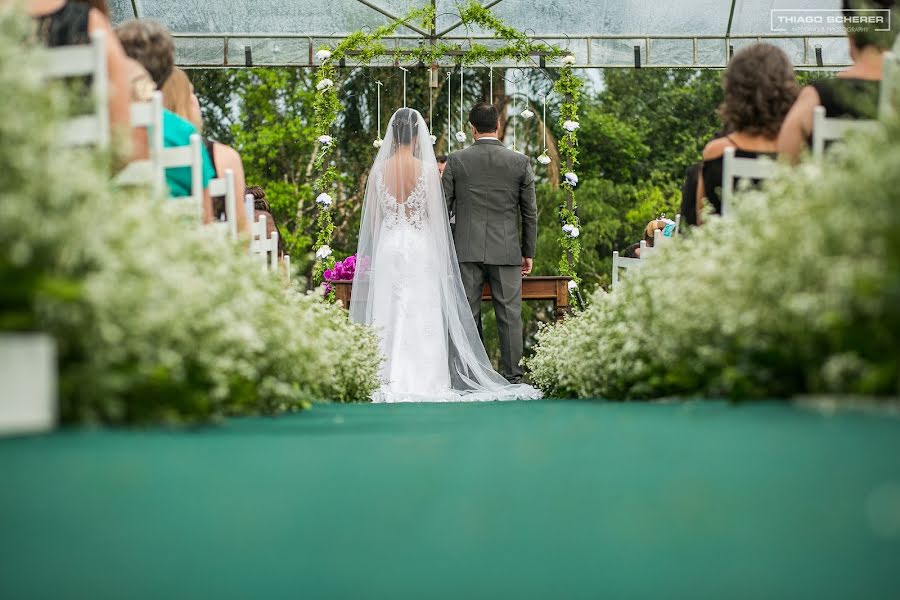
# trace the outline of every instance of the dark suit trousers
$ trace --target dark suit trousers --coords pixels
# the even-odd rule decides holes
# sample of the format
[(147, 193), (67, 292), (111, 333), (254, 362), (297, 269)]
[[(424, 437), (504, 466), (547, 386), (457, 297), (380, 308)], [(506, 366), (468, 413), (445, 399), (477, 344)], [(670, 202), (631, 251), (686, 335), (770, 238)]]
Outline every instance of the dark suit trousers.
[(472, 262), (462, 262), (460, 266), (461, 276), (466, 295), (479, 332), (483, 339), (481, 320), (482, 291), (486, 281), (490, 286), (499, 334), (501, 355), (501, 374), (512, 383), (519, 383), (523, 376), (523, 369), (520, 364), (523, 354), (523, 326), (521, 314), (522, 282), (521, 265), (490, 265)]

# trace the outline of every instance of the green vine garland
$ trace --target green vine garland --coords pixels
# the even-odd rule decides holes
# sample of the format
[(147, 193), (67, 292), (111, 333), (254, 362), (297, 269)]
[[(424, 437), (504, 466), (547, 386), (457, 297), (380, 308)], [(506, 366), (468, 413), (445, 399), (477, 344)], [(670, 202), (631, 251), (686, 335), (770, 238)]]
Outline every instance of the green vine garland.
[[(316, 73), (317, 94), (315, 102), (315, 130), (319, 148), (313, 166), (319, 174), (313, 185), (321, 199), (317, 221), (318, 234), (315, 245), (317, 259), (314, 274), (315, 284), (321, 283), (325, 271), (334, 267), (335, 259), (330, 247), (334, 228), (331, 213), (333, 202), (329, 194), (338, 176), (335, 166), (328, 162), (336, 144), (329, 134), (342, 107), (334, 81), (336, 64), (352, 55), (360, 64), (389, 55), (400, 61), (432, 64), (449, 55), (457, 57), (461, 65), (486, 64), (512, 59), (525, 62), (535, 53), (541, 53), (548, 58), (560, 58), (565, 52), (552, 45), (534, 43), (523, 33), (506, 25), (489, 10), (474, 0), (470, 0), (458, 13), (464, 26), (478, 26), (493, 31), (497, 39), (507, 42), (504, 47), (492, 49), (480, 44), (472, 44), (467, 48), (442, 42), (390, 51), (381, 40), (407, 24), (430, 28), (435, 18), (434, 6), (410, 10), (404, 17), (369, 32), (354, 32), (333, 48), (323, 47), (319, 51), (326, 53)], [(565, 97), (559, 121), (578, 121), (578, 99), (582, 83), (569, 66), (565, 65), (553, 89)], [(563, 232), (560, 238), (563, 254), (560, 263), (560, 272), (578, 281), (575, 272), (581, 245), (577, 238)], [(570, 167), (565, 171), (573, 173), (577, 160), (577, 133), (567, 132), (560, 145), (560, 155)], [(579, 226), (574, 207), (574, 183), (563, 182), (572, 201), (560, 211), (561, 225)], [(326, 297), (332, 303), (336, 296), (332, 289)]]

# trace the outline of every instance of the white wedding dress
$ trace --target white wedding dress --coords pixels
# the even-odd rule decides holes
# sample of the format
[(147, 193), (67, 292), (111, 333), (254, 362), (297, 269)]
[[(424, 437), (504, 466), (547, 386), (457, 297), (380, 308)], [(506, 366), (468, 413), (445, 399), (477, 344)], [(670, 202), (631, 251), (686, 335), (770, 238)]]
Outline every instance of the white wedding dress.
[(362, 217), (350, 313), (352, 321), (375, 327), (383, 356), (381, 372), (382, 385), (372, 398), (373, 402), (434, 402), (532, 399), (541, 397), (539, 390), (525, 384), (510, 384), (492, 368), (481, 341), (462, 286), (435, 156), (423, 117), (413, 109), (400, 109), (392, 118), (368, 179)]

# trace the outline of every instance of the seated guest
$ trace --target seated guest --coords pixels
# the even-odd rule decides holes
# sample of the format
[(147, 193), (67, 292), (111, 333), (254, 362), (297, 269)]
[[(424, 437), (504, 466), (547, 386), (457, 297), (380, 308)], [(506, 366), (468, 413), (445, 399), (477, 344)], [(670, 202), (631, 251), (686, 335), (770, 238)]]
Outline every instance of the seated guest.
[[(815, 106), (824, 106), (828, 118), (842, 118), (876, 119), (884, 53), (893, 42), (891, 32), (859, 31), (854, 30), (875, 26), (855, 25), (853, 31), (848, 31), (849, 54), (854, 65), (837, 74), (836, 78), (818, 80), (803, 89), (786, 118), (779, 134), (777, 148), (779, 153), (796, 163), (811, 144)], [(854, 17), (857, 9), (894, 9), (897, 0), (842, 0), (845, 17)]]
[[(245, 189), (244, 196), (248, 195), (252, 195), (254, 199), (254, 220), (259, 221), (260, 216), (266, 216), (267, 237), (271, 237), (272, 233), (278, 231), (270, 206), (266, 198), (265, 190), (259, 186), (250, 186)], [(279, 233), (278, 244), (278, 252), (279, 258), (283, 253), (283, 238)]]
[[(176, 66), (162, 87), (164, 107), (194, 125), (201, 132), (203, 127), (200, 105), (192, 84), (185, 72)], [(237, 151), (229, 146), (204, 138), (204, 143), (218, 177), (223, 178), (226, 170), (231, 169), (234, 174), (235, 195), (239, 207), (245, 188), (245, 176), (241, 158)], [(224, 197), (213, 198), (213, 219), (225, 220)], [(244, 232), (248, 230), (246, 215), (243, 210), (236, 210), (236, 218), (238, 230)]]
[[(645, 228), (643, 236), (643, 240), (647, 247), (654, 247), (655, 233), (658, 230), (666, 232), (668, 227), (668, 233), (667, 237), (673, 237), (675, 222), (666, 218), (664, 214), (662, 217), (650, 221)], [(628, 246), (622, 253), (622, 256), (626, 258), (640, 258), (641, 254), (640, 249), (640, 242)]]
[[(168, 30), (156, 21), (148, 20), (129, 20), (119, 25), (116, 30), (126, 54), (140, 63), (149, 73), (158, 89), (162, 88), (174, 68), (174, 42)], [(175, 147), (188, 145), (193, 134), (198, 133), (196, 128), (188, 121), (167, 110), (163, 110), (163, 143), (165, 147)], [(191, 196), (191, 171), (189, 167), (166, 169), (166, 181), (173, 197)], [(204, 190), (204, 223), (212, 222), (212, 206), (207, 190), (209, 181), (217, 176), (207, 149), (202, 147), (202, 183)]]
[(682, 191), (682, 197), (680, 209), (681, 219), (681, 224), (688, 226), (693, 226), (697, 225), (697, 190), (702, 168), (702, 162), (691, 165), (686, 171)]
[[(95, 32), (106, 32), (106, 51), (108, 75), (110, 85), (109, 114), (113, 135), (117, 139), (130, 137), (129, 100), (125, 61), (126, 57), (121, 45), (114, 34), (106, 13), (91, 6), (96, 4), (105, 10), (105, 0), (95, 0), (91, 3), (62, 0), (28, 0), (25, 4), (26, 11), (35, 21), (37, 39), (49, 47), (89, 44), (91, 34)], [(131, 138), (131, 144), (140, 152), (140, 138)]]
[(797, 86), (791, 62), (782, 50), (767, 44), (755, 44), (735, 53), (723, 77), (724, 101), (718, 110), (727, 134), (708, 143), (703, 152), (703, 163), (697, 190), (697, 223), (702, 224), (703, 207), (708, 200), (717, 214), (721, 212), (720, 191), (722, 186), (723, 156), (726, 148), (735, 148), (737, 157), (752, 158), (763, 156), (775, 157), (777, 136), (785, 117), (797, 96)]

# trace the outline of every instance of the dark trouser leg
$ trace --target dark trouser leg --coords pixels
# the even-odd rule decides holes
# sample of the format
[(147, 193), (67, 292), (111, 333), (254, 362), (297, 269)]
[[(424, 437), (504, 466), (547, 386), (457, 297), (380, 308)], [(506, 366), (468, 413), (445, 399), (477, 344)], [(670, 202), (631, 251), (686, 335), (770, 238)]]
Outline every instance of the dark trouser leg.
[(483, 263), (465, 262), (459, 264), (464, 290), (478, 330), (479, 336), (483, 339), (483, 335), (481, 317), (481, 309), (483, 289), (487, 276)]
[(504, 266), (490, 265), (487, 269), (500, 340), (501, 358), (501, 374), (512, 383), (520, 383), (524, 373), (520, 364), (523, 354), (523, 326), (521, 314), (522, 274), (520, 266)]

